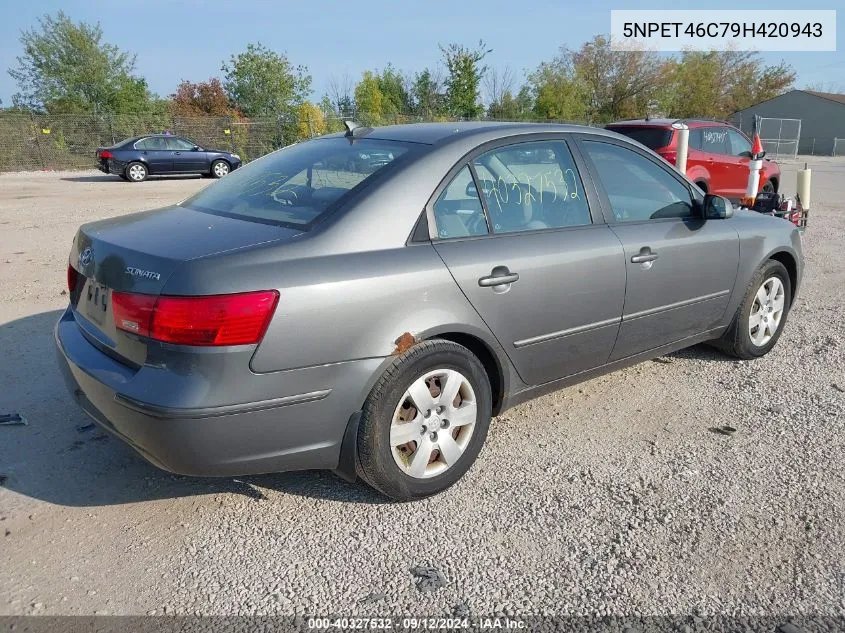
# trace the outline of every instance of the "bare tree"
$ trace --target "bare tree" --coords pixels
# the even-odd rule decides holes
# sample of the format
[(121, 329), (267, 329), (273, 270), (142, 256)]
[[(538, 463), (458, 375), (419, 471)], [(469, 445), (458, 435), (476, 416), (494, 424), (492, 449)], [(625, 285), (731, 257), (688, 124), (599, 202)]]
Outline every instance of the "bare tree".
[(334, 75), (329, 76), (327, 84), (328, 88), (328, 96), (333, 106), (341, 116), (350, 116), (354, 107), (354, 95), (355, 83), (347, 71), (340, 76)]
[(500, 104), (503, 98), (506, 93), (512, 93), (515, 81), (515, 76), (510, 66), (506, 66), (500, 71), (494, 68), (490, 69), (483, 79), (485, 94), (484, 100), (488, 106), (492, 104)]

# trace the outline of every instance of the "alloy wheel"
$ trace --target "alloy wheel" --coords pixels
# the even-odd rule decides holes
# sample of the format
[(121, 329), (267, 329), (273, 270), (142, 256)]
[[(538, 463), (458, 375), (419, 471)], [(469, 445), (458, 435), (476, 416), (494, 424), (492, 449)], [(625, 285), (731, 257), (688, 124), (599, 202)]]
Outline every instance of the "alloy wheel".
[(146, 172), (145, 168), (141, 165), (135, 164), (137, 165), (132, 165), (129, 169), (129, 176), (132, 180), (137, 181), (142, 181), (146, 176)]
[(229, 173), (229, 166), (224, 162), (217, 162), (214, 166), (214, 174), (219, 178), (224, 176)]
[(406, 391), (395, 410), (390, 428), (390, 441), (391, 451), (395, 462), (403, 472), (412, 477), (422, 479), (433, 477), (442, 473), (457, 463), (468, 446), (476, 424), (477, 406), (475, 393), (468, 379), (457, 370), (443, 368), (430, 371), (416, 379)]
[(749, 333), (752, 343), (759, 348), (766, 345), (776, 333), (783, 317), (785, 301), (785, 288), (780, 278), (774, 276), (769, 278), (761, 285), (756, 294), (751, 309), (749, 320)]

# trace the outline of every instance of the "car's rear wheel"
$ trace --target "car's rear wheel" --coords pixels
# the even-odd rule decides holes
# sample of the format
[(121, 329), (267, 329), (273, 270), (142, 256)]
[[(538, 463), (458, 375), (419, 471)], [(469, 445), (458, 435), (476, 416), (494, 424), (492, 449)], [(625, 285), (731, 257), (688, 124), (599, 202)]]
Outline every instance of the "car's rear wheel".
[(757, 270), (748, 287), (743, 301), (739, 308), (732, 324), (718, 342), (718, 346), (727, 353), (738, 358), (748, 360), (764, 356), (774, 347), (783, 330), (791, 304), (792, 288), (788, 272), (783, 264), (774, 260), (769, 260)]
[(131, 162), (126, 168), (125, 173), (129, 182), (142, 182), (148, 177), (148, 169), (143, 163), (137, 162)]
[(467, 471), (475, 460), (485, 440), (491, 417), (492, 404), (490, 383), (481, 362), (466, 348), (450, 341), (434, 340), (418, 344), (397, 358), (379, 379), (366, 401), (359, 426), (358, 455), (364, 478), (369, 484), (389, 497), (403, 501), (417, 499), (439, 493), (457, 482)]
[(215, 178), (221, 178), (227, 175), (230, 171), (230, 167), (228, 163), (224, 160), (217, 160), (212, 163), (210, 173)]
[(776, 193), (776, 187), (774, 181), (770, 179), (766, 181), (762, 188), (762, 192), (767, 193)]
[(704, 181), (696, 181), (695, 183), (703, 193), (708, 193), (708, 187), (706, 182)]

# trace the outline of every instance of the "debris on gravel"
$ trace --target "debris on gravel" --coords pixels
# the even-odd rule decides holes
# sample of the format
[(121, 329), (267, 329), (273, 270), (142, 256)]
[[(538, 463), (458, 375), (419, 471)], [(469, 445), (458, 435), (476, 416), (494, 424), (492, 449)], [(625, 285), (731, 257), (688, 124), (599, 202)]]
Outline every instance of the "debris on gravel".
[(411, 574), (416, 578), (416, 587), (419, 591), (426, 592), (434, 591), (446, 586), (446, 580), (440, 572), (436, 568), (420, 566), (415, 566), (410, 569)]

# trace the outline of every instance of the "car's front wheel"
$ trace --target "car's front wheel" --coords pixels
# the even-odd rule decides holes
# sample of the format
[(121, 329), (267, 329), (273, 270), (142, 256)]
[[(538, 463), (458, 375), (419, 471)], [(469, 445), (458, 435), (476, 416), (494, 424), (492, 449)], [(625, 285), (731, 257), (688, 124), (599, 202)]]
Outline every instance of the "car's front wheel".
[(126, 168), (125, 173), (129, 182), (142, 182), (148, 177), (148, 169), (143, 163), (137, 162), (131, 162)]
[(369, 484), (389, 497), (403, 501), (418, 499), (441, 492), (455, 483), (467, 472), (479, 453), (486, 437), (491, 417), (492, 403), (489, 380), (481, 363), (467, 348), (449, 341), (433, 340), (418, 344), (397, 358), (379, 379), (366, 401), (359, 426), (358, 455), (364, 478)]
[(224, 160), (217, 160), (212, 163), (210, 174), (215, 178), (221, 178), (227, 175), (230, 171), (230, 167), (228, 163)]
[(748, 360), (760, 357), (766, 354), (774, 347), (782, 333), (791, 304), (792, 291), (790, 278), (787, 270), (783, 264), (775, 260), (770, 260), (758, 269), (750, 282), (743, 301), (731, 326), (718, 342), (723, 351), (738, 358)]

